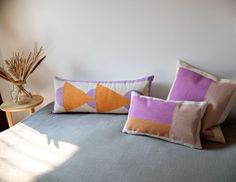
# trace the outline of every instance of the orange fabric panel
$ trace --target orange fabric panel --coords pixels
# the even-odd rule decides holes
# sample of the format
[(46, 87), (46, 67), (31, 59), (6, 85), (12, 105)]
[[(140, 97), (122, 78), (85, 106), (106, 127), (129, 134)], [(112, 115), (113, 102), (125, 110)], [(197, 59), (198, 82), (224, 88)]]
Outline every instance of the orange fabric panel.
[(166, 137), (169, 138), (170, 126), (170, 125), (162, 123), (163, 122), (154, 122), (152, 121), (135, 118), (128, 118), (127, 124), (126, 125), (126, 129), (137, 132), (153, 135)]
[(96, 108), (97, 112), (108, 112), (113, 110), (128, 105), (130, 102), (130, 100), (108, 88), (100, 84), (97, 84), (96, 87)]
[(64, 109), (67, 111), (69, 111), (76, 108), (81, 106), (85, 104), (86, 103), (90, 102), (94, 99), (93, 98), (89, 96), (84, 92), (71, 84), (67, 82), (65, 82), (64, 87), (64, 92), (63, 96), (64, 104)]

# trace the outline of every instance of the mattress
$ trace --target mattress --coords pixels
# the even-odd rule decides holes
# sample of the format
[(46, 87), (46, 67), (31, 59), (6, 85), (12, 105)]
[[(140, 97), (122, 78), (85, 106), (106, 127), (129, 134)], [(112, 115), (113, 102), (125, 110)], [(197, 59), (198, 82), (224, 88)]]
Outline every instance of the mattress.
[(24, 182), (31, 181), (63, 181), (68, 182), (72, 181), (85, 182), (156, 182), (160, 181), (183, 182), (188, 181), (195, 182), (207, 182), (211, 181), (218, 182), (225, 182), (236, 181), (236, 120), (228, 120), (222, 127), (228, 144), (221, 144), (205, 141), (203, 144), (204, 150), (199, 150), (186, 147), (150, 137), (125, 134), (121, 132), (128, 115), (108, 114), (51, 114), (53, 103), (52, 103), (35, 113), (22, 122), (7, 130), (0, 133), (0, 181)]

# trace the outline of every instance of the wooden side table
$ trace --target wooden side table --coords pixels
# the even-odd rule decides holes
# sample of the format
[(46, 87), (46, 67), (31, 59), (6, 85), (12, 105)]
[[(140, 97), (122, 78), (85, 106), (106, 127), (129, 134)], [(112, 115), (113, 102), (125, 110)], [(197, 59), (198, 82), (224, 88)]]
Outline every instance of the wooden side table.
[(12, 101), (8, 102), (6, 102), (0, 105), (0, 109), (6, 112), (7, 119), (8, 121), (9, 127), (11, 127), (13, 126), (12, 113), (13, 112), (19, 112), (23, 111), (28, 110), (29, 114), (33, 114), (31, 113), (35, 112), (35, 107), (39, 105), (43, 102), (44, 98), (42, 96), (38, 95), (33, 95), (33, 97), (31, 101), (27, 104), (22, 105), (18, 105)]

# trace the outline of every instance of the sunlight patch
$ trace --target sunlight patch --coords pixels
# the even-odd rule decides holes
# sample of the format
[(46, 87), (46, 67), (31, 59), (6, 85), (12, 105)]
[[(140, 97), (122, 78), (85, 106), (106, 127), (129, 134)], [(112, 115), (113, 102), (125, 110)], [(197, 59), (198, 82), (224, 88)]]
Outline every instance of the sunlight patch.
[[(38, 131), (33, 129), (22, 123), (21, 123), (11, 129), (6, 131), (1, 134), (0, 143), (0, 174), (3, 178), (3, 180), (12, 181), (16, 181), (20, 179), (23, 181), (31, 181), (37, 177), (45, 173), (52, 171), (64, 163), (72, 157), (77, 152), (79, 152), (79, 146), (67, 142), (55, 140), (52, 136), (49, 140), (47, 134), (42, 134)], [(14, 170), (14, 176), (15, 178), (11, 175)]]

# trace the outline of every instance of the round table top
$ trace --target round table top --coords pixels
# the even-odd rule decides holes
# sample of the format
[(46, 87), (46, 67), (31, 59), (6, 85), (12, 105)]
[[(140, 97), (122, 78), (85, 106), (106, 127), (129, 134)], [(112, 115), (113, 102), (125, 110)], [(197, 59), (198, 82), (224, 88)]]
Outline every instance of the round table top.
[(0, 105), (0, 109), (7, 112), (14, 112), (21, 111), (34, 108), (35, 107), (39, 105), (43, 102), (44, 98), (42, 96), (38, 95), (34, 95), (31, 97), (33, 97), (31, 101), (29, 103), (22, 105), (18, 105), (12, 101), (8, 102), (4, 102), (4, 103)]

